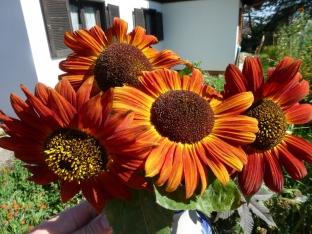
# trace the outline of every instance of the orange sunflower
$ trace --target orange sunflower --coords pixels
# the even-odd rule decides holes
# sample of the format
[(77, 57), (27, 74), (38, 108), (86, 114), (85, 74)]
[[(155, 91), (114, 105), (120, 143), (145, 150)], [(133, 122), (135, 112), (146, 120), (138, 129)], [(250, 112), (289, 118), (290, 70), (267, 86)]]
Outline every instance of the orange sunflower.
[(150, 35), (146, 35), (146, 30), (141, 27), (135, 27), (132, 32), (127, 34), (128, 24), (120, 18), (114, 18), (113, 26), (104, 33), (100, 27), (95, 26), (89, 30), (84, 29), (75, 31), (74, 33), (66, 32), (64, 40), (65, 44), (75, 52), (68, 56), (66, 60), (60, 62), (60, 69), (67, 73), (59, 76), (59, 79), (66, 77), (76, 90), (88, 77), (95, 77), (95, 81), (93, 86), (92, 95), (102, 91), (106, 91), (112, 87), (121, 86), (124, 84), (139, 85), (138, 74), (139, 71), (149, 71), (159, 68), (169, 68), (176, 65), (183, 64), (191, 65), (186, 61), (180, 59), (178, 55), (170, 50), (157, 51), (150, 46), (158, 43), (157, 37)]
[(309, 85), (307, 81), (301, 80), (301, 76), (298, 72), (301, 62), (300, 60), (296, 61), (290, 58), (283, 58), (276, 68), (270, 68), (268, 72), (268, 78), (265, 83), (261, 63), (258, 57), (247, 57), (244, 64), (242, 73), (235, 65), (229, 65), (226, 70), (225, 75), (226, 83), (224, 91), (224, 97), (229, 98), (241, 92), (252, 91), (255, 98), (253, 105), (243, 114), (257, 119), (259, 123), (259, 131), (256, 135), (256, 140), (243, 148), (248, 156), (248, 163), (238, 175), (238, 179), (242, 192), (246, 195), (255, 193), (260, 189), (263, 179), (268, 188), (278, 193), (282, 190), (284, 182), (281, 166), (283, 166), (292, 178), (296, 180), (303, 178), (307, 173), (304, 162), (312, 163), (312, 144), (303, 139), (293, 135), (287, 134), (287, 124), (303, 124), (309, 122), (312, 118), (312, 108), (310, 104), (299, 104), (299, 101), (309, 93)]
[(20, 120), (9, 117), (0, 111), (0, 120), (4, 122), (1, 126), (10, 137), (0, 137), (0, 147), (14, 151), (15, 157), (26, 163), (25, 167), (34, 175), (28, 179), (42, 185), (59, 180), (61, 187), (61, 197), (63, 202), (67, 201), (80, 191), (98, 212), (102, 211), (106, 199), (117, 197), (123, 199), (130, 199), (130, 191), (128, 187), (143, 188), (148, 187), (144, 179), (134, 172), (141, 167), (142, 161), (132, 155), (142, 156), (153, 147), (153, 144), (132, 140), (143, 131), (145, 131), (145, 127), (130, 127), (134, 114), (130, 112), (117, 114), (111, 117), (113, 94), (112, 88), (104, 94), (89, 98), (92, 87), (93, 78), (89, 78), (76, 93), (66, 78), (60, 81), (53, 90), (38, 82), (33, 96), (24, 86), (20, 86), (27, 98), (26, 102), (16, 95), (12, 93), (11, 98), (12, 107)]
[(208, 180), (207, 165), (221, 182), (225, 185), (229, 180), (228, 168), (240, 171), (247, 161), (247, 157), (239, 146), (249, 144), (254, 141), (257, 130), (257, 120), (240, 114), (248, 109), (253, 101), (253, 96), (251, 92), (241, 93), (223, 101), (218, 93), (211, 87), (204, 84), (203, 76), (199, 70), (194, 69), (191, 77), (187, 76), (180, 78), (176, 71), (165, 69), (160, 69), (150, 72), (142, 72), (140, 79), (142, 86), (130, 86), (116, 87), (113, 108), (114, 113), (121, 113), (127, 110), (131, 110), (135, 113), (133, 121), (133, 126), (143, 126), (148, 129), (136, 139), (143, 141), (149, 140), (159, 144), (157, 148), (152, 149), (145, 159), (145, 170), (147, 178), (158, 175), (155, 185), (160, 186), (166, 184), (166, 191), (171, 192), (177, 189), (181, 182), (185, 182), (186, 199), (192, 195), (201, 179), (201, 195), (206, 188)]

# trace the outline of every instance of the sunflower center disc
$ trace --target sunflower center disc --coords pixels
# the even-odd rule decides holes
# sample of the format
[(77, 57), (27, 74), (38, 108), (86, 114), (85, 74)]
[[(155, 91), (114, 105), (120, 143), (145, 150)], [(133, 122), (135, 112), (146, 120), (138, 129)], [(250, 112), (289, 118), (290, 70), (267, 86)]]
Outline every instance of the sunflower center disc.
[(280, 107), (272, 101), (263, 99), (265, 100), (260, 100), (252, 105), (245, 113), (245, 115), (258, 119), (258, 124), (259, 130), (256, 135), (256, 139), (250, 146), (256, 149), (261, 150), (267, 150), (272, 148), (279, 144), (283, 139), (285, 135), (287, 128), (287, 122), (284, 114)]
[(120, 87), (124, 84), (139, 85), (138, 74), (139, 71), (152, 71), (153, 67), (147, 58), (141, 50), (134, 46), (126, 43), (116, 43), (108, 46), (99, 56), (96, 62), (94, 70), (95, 78), (99, 87), (102, 91), (106, 91), (112, 87)]
[(167, 137), (172, 141), (191, 144), (199, 141), (208, 135), (211, 131), (214, 125), (214, 113), (208, 102), (203, 98), (194, 92), (183, 90), (171, 90), (160, 96), (153, 104), (151, 110), (151, 122), (162, 136)]
[(107, 162), (107, 155), (104, 148), (99, 142), (99, 141), (92, 136), (78, 130), (64, 128), (54, 132), (47, 140), (44, 147), (45, 161), (50, 169), (62, 179), (71, 181), (74, 180), (79, 181), (92, 178), (98, 174), (101, 170), (105, 170), (105, 166)]

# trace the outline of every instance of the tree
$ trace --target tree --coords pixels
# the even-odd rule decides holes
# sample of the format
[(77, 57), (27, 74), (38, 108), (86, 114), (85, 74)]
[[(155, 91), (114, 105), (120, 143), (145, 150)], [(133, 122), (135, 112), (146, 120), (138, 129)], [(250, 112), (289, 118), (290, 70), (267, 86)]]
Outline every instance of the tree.
[[(285, 24), (288, 24), (292, 16), (304, 8), (304, 11), (312, 16), (312, 0), (272, 0), (262, 1), (258, 0), (254, 1), (250, 0), (243, 1), (244, 7), (244, 20), (250, 34), (247, 38), (247, 35), (243, 33), (242, 38), (242, 50), (248, 50), (255, 51), (257, 46), (259, 46), (261, 41), (264, 36), (265, 38), (264, 45), (272, 44), (274, 32), (280, 27)], [(246, 31), (246, 27), (245, 30), (243, 28), (243, 32)]]

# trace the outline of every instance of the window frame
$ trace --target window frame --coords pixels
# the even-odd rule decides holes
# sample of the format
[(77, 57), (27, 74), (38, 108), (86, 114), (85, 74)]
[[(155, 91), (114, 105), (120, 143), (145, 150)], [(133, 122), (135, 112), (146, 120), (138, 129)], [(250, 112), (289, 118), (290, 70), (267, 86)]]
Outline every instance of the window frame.
[[(73, 51), (67, 47), (64, 42), (64, 36), (67, 31), (73, 32), (73, 28), (70, 13), (70, 7), (71, 3), (74, 5), (78, 3), (83, 4), (90, 6), (96, 6), (97, 10), (96, 17), (97, 26), (98, 24), (104, 31), (107, 29), (106, 14), (106, 8), (105, 1), (99, 0), (44, 0), (40, 0), (41, 9), (46, 31), (47, 39), (49, 46), (51, 58), (55, 59), (68, 56)], [(85, 16), (81, 17), (81, 12), (79, 12), (82, 21)]]
[[(157, 37), (158, 41), (164, 40), (163, 30), (163, 26), (162, 13), (157, 11), (157, 10), (149, 8), (144, 8), (138, 9), (140, 8), (134, 8), (133, 14), (134, 26), (139, 26), (145, 28), (147, 32), (147, 34), (153, 35)], [(150, 23), (148, 26), (147, 23), (147, 16), (150, 16)]]

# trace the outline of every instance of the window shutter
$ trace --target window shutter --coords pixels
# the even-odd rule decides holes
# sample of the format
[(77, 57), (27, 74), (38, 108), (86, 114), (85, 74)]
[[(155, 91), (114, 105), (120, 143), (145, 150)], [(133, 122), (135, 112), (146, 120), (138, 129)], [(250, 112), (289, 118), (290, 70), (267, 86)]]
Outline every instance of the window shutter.
[(112, 27), (113, 25), (114, 18), (117, 17), (119, 18), (120, 17), (119, 6), (114, 5), (110, 4), (107, 4), (108, 13), (108, 17), (109, 21), (107, 22), (109, 23), (108, 27)]
[(71, 31), (70, 20), (68, 13), (68, 1), (60, 0), (41, 0), (41, 6), (42, 6), (45, 23), (46, 30), (50, 47), (51, 57), (57, 57), (66, 56), (72, 52), (64, 43), (64, 36), (66, 31)]
[(162, 14), (161, 12), (157, 12), (156, 15), (156, 36), (160, 42), (160, 40), (164, 40), (163, 29), (163, 25)]
[(135, 26), (140, 26), (144, 28), (145, 28), (144, 10), (142, 9), (136, 9), (135, 7), (134, 12)]

